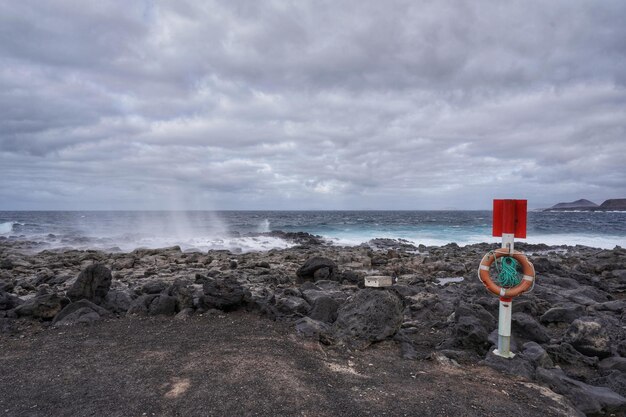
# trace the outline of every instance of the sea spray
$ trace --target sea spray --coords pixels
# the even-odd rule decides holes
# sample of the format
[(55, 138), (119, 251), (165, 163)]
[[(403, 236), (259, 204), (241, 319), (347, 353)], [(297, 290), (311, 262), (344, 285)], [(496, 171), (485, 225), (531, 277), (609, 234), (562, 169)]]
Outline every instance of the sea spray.
[(13, 230), (13, 228), (14, 222), (3, 222), (1, 223), (0, 224), (0, 235), (4, 234), (8, 234), (12, 232)]
[(266, 218), (260, 223), (259, 228), (259, 232), (262, 233), (268, 233), (271, 231), (270, 226), (271, 223), (270, 223), (269, 219)]
[[(260, 235), (267, 230), (281, 230), (287, 232), (305, 232), (322, 236), (338, 245), (359, 245), (375, 238), (405, 239), (416, 245), (421, 244), (438, 246), (453, 242), (461, 246), (481, 242), (498, 242), (491, 235), (491, 213), (486, 211), (426, 212), (373, 212), (293, 211), (230, 211), (220, 212), (198, 211), (131, 211), (41, 212), (0, 212), (0, 237), (5, 238), (10, 235), (19, 235), (28, 240), (47, 243), (47, 248), (72, 247), (79, 249), (106, 249), (118, 247), (127, 252), (141, 246), (153, 248), (178, 245), (183, 249), (229, 249), (246, 251), (263, 250), (286, 246), (284, 241), (272, 241)], [(595, 212), (591, 213), (571, 213), (529, 212), (529, 238), (520, 242), (553, 244), (582, 245), (611, 249), (617, 245), (626, 246), (626, 213)]]

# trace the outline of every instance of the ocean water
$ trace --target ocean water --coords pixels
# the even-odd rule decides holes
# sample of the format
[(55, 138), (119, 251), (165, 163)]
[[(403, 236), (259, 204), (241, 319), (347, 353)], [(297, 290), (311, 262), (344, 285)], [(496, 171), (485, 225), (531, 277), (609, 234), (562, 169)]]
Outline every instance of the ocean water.
[[(301, 231), (323, 236), (336, 245), (358, 245), (375, 238), (402, 238), (418, 244), (431, 245), (443, 245), (452, 242), (462, 245), (483, 242), (497, 242), (501, 239), (491, 236), (491, 211), (205, 211), (31, 211), (0, 211), (0, 236), (15, 239), (24, 239), (46, 242), (51, 248), (62, 247), (105, 249), (116, 248), (127, 251), (140, 247), (154, 248), (179, 245), (184, 249), (226, 249), (239, 252), (256, 251), (290, 247), (291, 243), (279, 238), (263, 234), (275, 230), (294, 232)], [(552, 245), (583, 245), (601, 248), (611, 248), (626, 245), (626, 212), (529, 212), (527, 238), (519, 241)]]

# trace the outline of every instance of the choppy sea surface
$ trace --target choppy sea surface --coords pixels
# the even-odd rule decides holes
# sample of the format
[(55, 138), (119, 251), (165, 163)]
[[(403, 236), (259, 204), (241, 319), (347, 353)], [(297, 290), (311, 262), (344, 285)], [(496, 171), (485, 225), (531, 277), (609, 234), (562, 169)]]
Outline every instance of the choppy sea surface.
[[(25, 239), (48, 243), (50, 248), (63, 247), (104, 249), (117, 248), (127, 251), (140, 247), (153, 248), (180, 245), (182, 249), (226, 249), (239, 252), (258, 251), (289, 247), (291, 242), (263, 234), (272, 231), (297, 232), (301, 231), (323, 236), (336, 245), (358, 245), (374, 238), (402, 238), (418, 244), (443, 245), (452, 242), (462, 245), (483, 242), (498, 242), (500, 238), (491, 237), (492, 212), (486, 211), (174, 211), (0, 211), (0, 237), (12, 239)], [(528, 212), (528, 237), (519, 241), (552, 245), (583, 245), (602, 248), (611, 248), (626, 245), (626, 212), (536, 212)]]

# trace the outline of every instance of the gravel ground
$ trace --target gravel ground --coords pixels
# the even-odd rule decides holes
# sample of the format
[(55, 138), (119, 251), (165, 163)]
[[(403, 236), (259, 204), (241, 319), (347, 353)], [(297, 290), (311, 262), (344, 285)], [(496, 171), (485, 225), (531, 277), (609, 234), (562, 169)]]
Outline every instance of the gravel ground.
[(371, 415), (382, 416), (565, 416), (578, 415), (559, 396), (546, 389), (518, 379), (510, 379), (485, 367), (477, 366), (458, 367), (436, 361), (410, 361), (400, 359), (397, 344), (385, 341), (359, 353), (330, 348), (296, 337), (290, 324), (270, 321), (252, 314), (238, 312), (220, 315), (192, 317), (185, 321), (165, 317), (117, 319), (99, 322), (90, 326), (79, 325), (57, 328), (42, 328), (34, 324), (17, 336), (0, 335), (0, 415), (13, 416), (355, 416)]

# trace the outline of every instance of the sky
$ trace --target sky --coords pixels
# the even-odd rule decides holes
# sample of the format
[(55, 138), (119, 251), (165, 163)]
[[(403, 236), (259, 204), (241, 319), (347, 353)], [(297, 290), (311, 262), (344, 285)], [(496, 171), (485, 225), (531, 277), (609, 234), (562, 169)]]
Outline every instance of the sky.
[(493, 198), (523, 198), (533, 208), (584, 198), (600, 203), (608, 198), (626, 198), (626, 3), (622, 1), (380, 1), (376, 0), (338, 1), (54, 1), (21, 0), (0, 2), (0, 210), (232, 209), (489, 209)]

